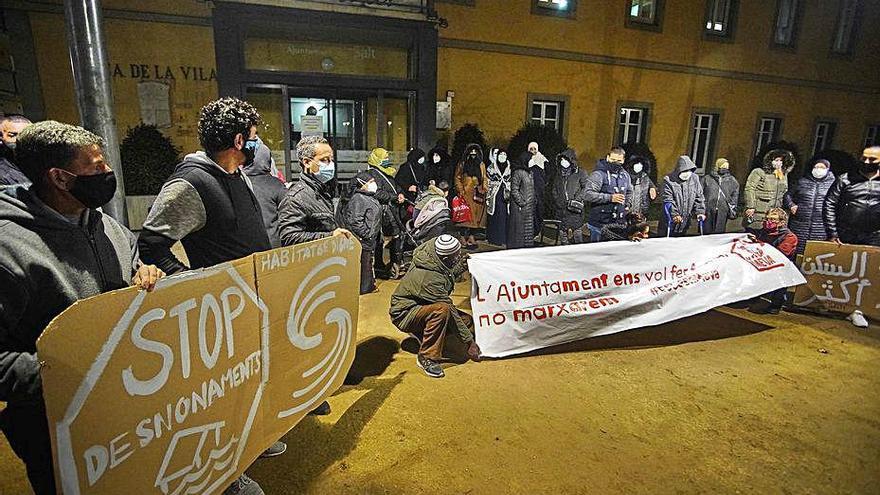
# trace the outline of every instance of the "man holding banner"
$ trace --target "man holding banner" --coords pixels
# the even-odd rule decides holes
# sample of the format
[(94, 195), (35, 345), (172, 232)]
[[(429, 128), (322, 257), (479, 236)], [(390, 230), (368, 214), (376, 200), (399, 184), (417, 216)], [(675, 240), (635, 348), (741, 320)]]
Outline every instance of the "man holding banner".
[(30, 126), (19, 135), (17, 150), (18, 164), (33, 183), (32, 188), (17, 187), (6, 189), (0, 196), (0, 401), (7, 401), (7, 406), (0, 417), (0, 426), (14, 451), (25, 463), (32, 488), (37, 495), (56, 494), (49, 430), (43, 397), (39, 358), (36, 354), (36, 341), (50, 321), (78, 300), (131, 285), (150, 291), (164, 274), (154, 266), (141, 265), (134, 234), (97, 209), (112, 198), (116, 189), (116, 178), (103, 157), (104, 140), (83, 128), (46, 120)]

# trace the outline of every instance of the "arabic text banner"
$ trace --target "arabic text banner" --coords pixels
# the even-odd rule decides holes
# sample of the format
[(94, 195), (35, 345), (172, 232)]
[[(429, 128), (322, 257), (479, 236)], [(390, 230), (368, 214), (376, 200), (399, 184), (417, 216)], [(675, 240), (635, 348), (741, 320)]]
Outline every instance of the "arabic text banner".
[(866, 315), (876, 319), (880, 318), (880, 248), (861, 245), (839, 245), (830, 242), (808, 241), (800, 268), (806, 279), (806, 284), (797, 288), (794, 299), (794, 305), (806, 307), (822, 308), (836, 312), (849, 313), (859, 308)]
[(151, 293), (129, 288), (80, 301), (53, 320), (37, 342), (39, 357), (45, 363), (41, 372), (52, 438), (57, 480), (64, 494), (209, 494), (222, 492), (254, 459), (340, 386), (354, 358), (358, 305), (360, 244), (340, 236), (254, 255), (232, 262), (163, 279)]
[(515, 250), (471, 255), (469, 266), (473, 281), (471, 299), (476, 329), (476, 339), (484, 356), (499, 357), (521, 353), (554, 345), (666, 322), (703, 312), (718, 306), (761, 295), (775, 289), (804, 283), (804, 279), (792, 262), (772, 246), (751, 241), (743, 233), (685, 238), (651, 239), (637, 243), (622, 241), (547, 248)]

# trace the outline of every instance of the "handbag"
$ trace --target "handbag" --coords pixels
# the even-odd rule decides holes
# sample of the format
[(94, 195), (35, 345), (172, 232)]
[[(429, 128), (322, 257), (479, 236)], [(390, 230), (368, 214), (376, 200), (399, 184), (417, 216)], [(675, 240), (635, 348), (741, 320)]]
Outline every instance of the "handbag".
[(472, 222), (472, 213), (470, 207), (464, 199), (459, 196), (455, 196), (452, 201), (452, 219), (453, 223), (467, 223)]
[(566, 205), (569, 212), (578, 214), (582, 214), (584, 210), (584, 202), (579, 200), (568, 200)]

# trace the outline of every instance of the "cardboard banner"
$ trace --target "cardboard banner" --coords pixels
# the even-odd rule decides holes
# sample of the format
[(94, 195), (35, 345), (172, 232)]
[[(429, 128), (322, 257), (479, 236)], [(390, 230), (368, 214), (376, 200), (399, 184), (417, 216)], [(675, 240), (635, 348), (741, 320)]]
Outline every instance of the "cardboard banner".
[(845, 244), (840, 246), (833, 242), (809, 241), (801, 261), (801, 270), (806, 278), (806, 284), (797, 288), (793, 303), (798, 306), (822, 309), (848, 314), (859, 308), (867, 316), (875, 319), (880, 318), (880, 248), (870, 246)]
[(637, 243), (624, 241), (473, 254), (468, 264), (473, 280), (471, 300), (476, 329), (476, 339), (485, 357), (501, 357), (583, 339), (662, 323), (701, 313), (718, 306), (758, 296), (778, 288), (801, 284), (805, 280), (793, 263), (771, 245), (750, 241), (745, 234), (724, 234), (689, 238), (651, 239)]
[(340, 236), (254, 255), (208, 269), (193, 271), (161, 280), (152, 294), (130, 288), (80, 301), (53, 320), (37, 343), (39, 357), (45, 363), (41, 372), (52, 438), (57, 481), (65, 494), (158, 494), (171, 495), (220, 493), (263, 452), (340, 386), (354, 358), (357, 326), (360, 244)]

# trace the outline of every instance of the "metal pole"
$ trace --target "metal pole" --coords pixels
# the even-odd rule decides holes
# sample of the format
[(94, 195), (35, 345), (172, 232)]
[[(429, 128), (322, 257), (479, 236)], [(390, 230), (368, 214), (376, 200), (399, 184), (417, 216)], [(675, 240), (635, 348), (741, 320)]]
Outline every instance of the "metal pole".
[(101, 0), (64, 0), (65, 22), (78, 107), (83, 127), (103, 137), (106, 143), (104, 150), (104, 157), (114, 171), (117, 179), (117, 190), (112, 200), (102, 208), (108, 214), (124, 225), (128, 226), (123, 178), (115, 119), (112, 106), (113, 101), (108, 59), (102, 26)]

